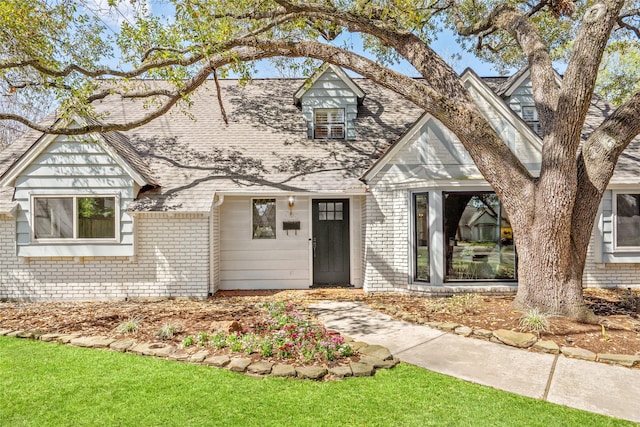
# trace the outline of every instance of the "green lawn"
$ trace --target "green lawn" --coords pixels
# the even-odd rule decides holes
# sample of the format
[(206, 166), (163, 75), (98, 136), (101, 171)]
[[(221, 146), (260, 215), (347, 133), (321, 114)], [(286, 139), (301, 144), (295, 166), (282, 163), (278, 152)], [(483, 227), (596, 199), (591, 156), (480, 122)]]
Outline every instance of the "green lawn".
[(61, 345), (0, 336), (0, 426), (56, 426), (60, 425), (125, 426), (204, 426), (208, 425), (253, 426), (396, 426), (459, 425), (468, 426), (633, 425), (621, 421), (559, 406), (475, 385), (403, 364), (392, 370), (380, 371), (373, 377), (326, 383), (277, 379), (257, 379), (213, 368), (112, 352), (69, 347)]

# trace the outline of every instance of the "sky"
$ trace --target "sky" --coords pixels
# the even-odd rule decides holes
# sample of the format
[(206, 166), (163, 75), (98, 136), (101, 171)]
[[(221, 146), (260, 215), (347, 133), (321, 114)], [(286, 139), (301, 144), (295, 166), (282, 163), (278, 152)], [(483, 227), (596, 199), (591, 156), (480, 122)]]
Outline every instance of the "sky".
[[(121, 24), (127, 20), (133, 22), (136, 7), (146, 6), (149, 13), (169, 17), (173, 16), (173, 8), (169, 0), (144, 0), (128, 1), (121, 3), (117, 9), (109, 7), (106, 0), (85, 0), (93, 14), (97, 17), (114, 33), (118, 31)], [(491, 65), (462, 50), (456, 42), (453, 34), (445, 30), (431, 46), (435, 51), (459, 73), (470, 67), (480, 76), (495, 76), (500, 75)], [(252, 76), (256, 78), (282, 77), (282, 73), (267, 60), (257, 62), (257, 72)], [(361, 40), (357, 34), (348, 33), (337, 39), (334, 44), (341, 46), (345, 41), (354, 46), (354, 50), (359, 54), (363, 54)], [(413, 76), (419, 75), (408, 62), (404, 62), (391, 67), (396, 71)], [(112, 66), (118, 64), (108, 64)]]

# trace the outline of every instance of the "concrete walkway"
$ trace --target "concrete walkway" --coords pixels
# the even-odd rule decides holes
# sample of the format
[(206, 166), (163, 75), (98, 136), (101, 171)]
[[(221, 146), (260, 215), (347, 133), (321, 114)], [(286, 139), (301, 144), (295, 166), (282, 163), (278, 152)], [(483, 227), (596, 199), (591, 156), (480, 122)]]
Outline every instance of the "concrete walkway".
[(311, 310), (328, 328), (352, 337), (356, 340), (384, 346), (403, 362), (483, 385), (571, 407), (633, 421), (640, 422), (640, 370), (568, 358), (563, 356), (531, 352), (473, 338), (467, 338), (427, 327), (397, 320), (369, 308), (366, 304), (355, 302), (321, 302), (311, 306)]

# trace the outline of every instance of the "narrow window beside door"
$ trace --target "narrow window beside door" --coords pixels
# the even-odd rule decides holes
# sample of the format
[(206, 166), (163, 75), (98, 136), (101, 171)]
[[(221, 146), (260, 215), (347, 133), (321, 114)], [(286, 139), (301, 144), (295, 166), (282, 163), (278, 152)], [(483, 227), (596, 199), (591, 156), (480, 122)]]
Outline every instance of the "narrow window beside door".
[(252, 199), (252, 215), (253, 219), (252, 224), (252, 233), (253, 239), (276, 239), (276, 199)]

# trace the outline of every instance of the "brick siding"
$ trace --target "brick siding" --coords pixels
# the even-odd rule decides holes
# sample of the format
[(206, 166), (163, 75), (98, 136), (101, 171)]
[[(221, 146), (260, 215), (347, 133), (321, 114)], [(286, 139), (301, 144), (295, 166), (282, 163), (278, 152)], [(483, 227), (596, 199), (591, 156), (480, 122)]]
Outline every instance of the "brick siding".
[(206, 297), (209, 290), (209, 217), (185, 214), (171, 217), (157, 215), (140, 217), (136, 220), (138, 249), (136, 257), (31, 258), (25, 261), (15, 256), (15, 219), (0, 216), (0, 299), (33, 300), (89, 300), (160, 297)]

